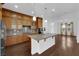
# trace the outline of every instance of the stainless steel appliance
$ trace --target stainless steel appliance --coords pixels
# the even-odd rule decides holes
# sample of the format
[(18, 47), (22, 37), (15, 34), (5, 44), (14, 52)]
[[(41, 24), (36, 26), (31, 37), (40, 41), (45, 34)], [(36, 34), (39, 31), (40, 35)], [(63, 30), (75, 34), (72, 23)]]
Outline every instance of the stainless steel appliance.
[(27, 26), (23, 25), (23, 33), (31, 34), (32, 30), (31, 32), (31, 26)]
[(0, 21), (0, 55), (4, 55), (4, 45), (5, 33), (5, 27), (2, 21)]

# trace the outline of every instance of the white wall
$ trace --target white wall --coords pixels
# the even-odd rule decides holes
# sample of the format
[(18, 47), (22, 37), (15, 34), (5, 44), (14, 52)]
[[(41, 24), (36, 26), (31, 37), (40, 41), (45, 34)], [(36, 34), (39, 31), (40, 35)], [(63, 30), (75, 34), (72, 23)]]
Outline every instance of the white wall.
[[(79, 44), (79, 11), (77, 11), (73, 12), (64, 14), (59, 17), (58, 17), (55, 19), (54, 20), (57, 20), (55, 21), (50, 22), (49, 19), (47, 23), (45, 23), (45, 19), (43, 25), (45, 28), (46, 26), (46, 33), (52, 33), (50, 32), (58, 34), (60, 33), (60, 23), (63, 22), (63, 23), (66, 22), (74, 22), (74, 33), (77, 37), (77, 41)], [(50, 24), (53, 23), (53, 25)], [(52, 20), (53, 20), (53, 19), (52, 19)]]
[(74, 24), (74, 33), (77, 37), (77, 41), (79, 44), (79, 10), (78, 12), (74, 12), (66, 14), (63, 14), (60, 18), (59, 16), (58, 21), (54, 22), (55, 26), (54, 25), (55, 31), (56, 33), (60, 33), (60, 23), (63, 22), (63, 23), (68, 22), (66, 23), (71, 22), (75, 23)]
[(77, 15), (77, 41), (79, 44), (79, 12)]
[(46, 23), (44, 18), (43, 23), (43, 27), (47, 28), (46, 29), (45, 33), (55, 33), (55, 32), (54, 29), (55, 31), (54, 26), (54, 22), (50, 22), (49, 19)]

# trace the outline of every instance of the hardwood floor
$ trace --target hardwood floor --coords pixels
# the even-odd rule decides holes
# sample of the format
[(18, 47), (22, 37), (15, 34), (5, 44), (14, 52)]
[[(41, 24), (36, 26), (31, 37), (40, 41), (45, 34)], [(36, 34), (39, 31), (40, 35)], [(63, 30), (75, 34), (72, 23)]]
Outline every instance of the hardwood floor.
[[(57, 43), (55, 43), (55, 45), (51, 47), (52, 47), (45, 51), (46, 51), (39, 55), (39, 54), (36, 54), (32, 56), (79, 56), (79, 43), (77, 43), (77, 41), (76, 41), (76, 37), (74, 37), (74, 40), (72, 36), (68, 36), (68, 40), (66, 35), (66, 39), (62, 39), (61, 36), (57, 36), (57, 39), (55, 38), (55, 42), (57, 42)], [(30, 44), (31, 42), (29, 41), (29, 43), (26, 44), (26, 42), (24, 43), (16, 45), (6, 48), (6, 56), (31, 56), (31, 50), (30, 49), (32, 48), (30, 46), (32, 45)], [(63, 42), (66, 44), (63, 44)], [(68, 41), (69, 40), (69, 41)], [(29, 45), (30, 45), (30, 46)], [(63, 46), (64, 45), (64, 46)]]
[(47, 50), (43, 53), (39, 55), (37, 54), (33, 55), (36, 56), (79, 56), (79, 42), (76, 47), (77, 48), (72, 48), (65, 50), (64, 50), (61, 48), (56, 47), (55, 45), (51, 47), (51, 48)]
[(25, 42), (21, 43), (11, 46), (5, 47), (5, 56), (31, 56), (31, 46), (30, 48), (31, 44), (30, 41)]
[[(47, 50), (43, 53), (39, 55), (38, 54), (32, 55), (35, 56), (79, 56), (79, 42), (75, 48), (71, 48), (66, 50), (63, 50), (63, 49), (59, 47), (60, 48), (56, 47), (56, 45), (53, 46)], [(20, 56), (25, 56), (26, 55), (27, 57), (27, 54), (25, 54), (26, 52), (20, 52), (19, 55)], [(17, 49), (19, 52), (19, 48), (18, 50), (17, 48), (20, 46), (16, 47), (13, 49)], [(23, 49), (25, 50), (24, 51), (26, 50), (25, 49), (26, 48), (21, 48)], [(24, 46), (22, 45), (21, 45), (22, 47)], [(16, 53), (18, 55), (15, 51), (14, 53)], [(20, 50), (21, 50), (21, 49), (20, 48)], [(13, 55), (13, 52), (12, 53)]]
[(35, 54), (35, 55), (42, 56), (79, 56), (79, 43), (77, 43), (76, 38), (76, 36), (70, 36), (60, 35), (56, 35), (55, 40), (55, 45), (51, 47), (51, 48), (47, 50), (43, 53), (40, 55), (39, 54)]
[[(47, 50), (43, 53), (40, 55), (36, 54), (32, 56), (79, 56), (79, 44), (77, 44), (76, 48), (71, 49), (73, 48), (66, 50), (61, 49), (63, 48), (57, 48), (55, 45), (51, 47), (51, 48)], [(27, 56), (27, 54), (25, 54), (26, 52), (20, 52), (19, 55), (20, 56)], [(25, 49), (26, 48), (21, 48), (23, 49), (25, 50), (24, 51), (26, 50)], [(15, 53), (18, 55), (18, 53), (16, 52), (14, 52)], [(19, 48), (17, 47), (15, 48), (13, 49), (15, 49)], [(18, 50), (19, 52), (19, 49)], [(20, 48), (20, 50), (21, 50), (21, 49)], [(13, 51), (12, 53), (13, 54)]]

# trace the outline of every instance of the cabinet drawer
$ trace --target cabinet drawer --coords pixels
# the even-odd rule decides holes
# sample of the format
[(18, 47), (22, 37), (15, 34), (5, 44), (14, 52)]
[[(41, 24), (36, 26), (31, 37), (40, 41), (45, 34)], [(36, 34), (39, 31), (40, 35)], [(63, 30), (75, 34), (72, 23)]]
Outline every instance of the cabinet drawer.
[(17, 37), (12, 38), (14, 37), (7, 37), (7, 39), (5, 41), (5, 46), (8, 46), (13, 45), (17, 43), (16, 38)]

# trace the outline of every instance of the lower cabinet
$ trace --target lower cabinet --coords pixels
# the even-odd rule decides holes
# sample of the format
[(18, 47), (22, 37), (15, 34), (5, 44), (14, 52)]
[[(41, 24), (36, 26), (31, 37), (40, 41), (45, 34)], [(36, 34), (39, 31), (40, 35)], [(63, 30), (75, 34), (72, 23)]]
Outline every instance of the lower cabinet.
[(29, 39), (28, 41), (18, 44), (17, 44), (13, 46), (11, 46), (5, 47), (5, 55), (8, 56), (30, 56), (31, 54), (31, 41)]

